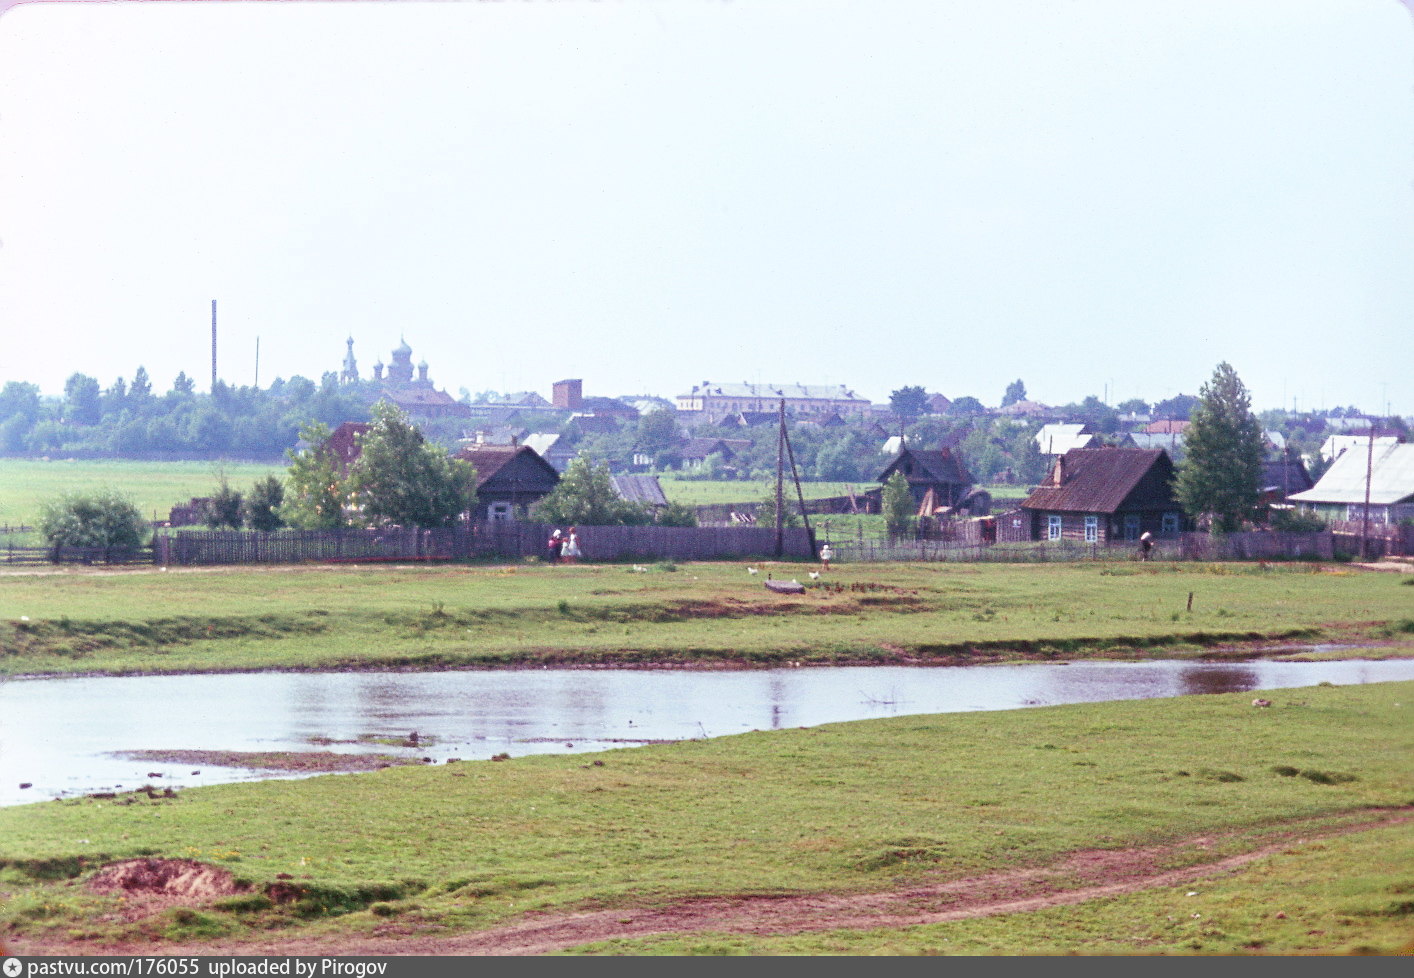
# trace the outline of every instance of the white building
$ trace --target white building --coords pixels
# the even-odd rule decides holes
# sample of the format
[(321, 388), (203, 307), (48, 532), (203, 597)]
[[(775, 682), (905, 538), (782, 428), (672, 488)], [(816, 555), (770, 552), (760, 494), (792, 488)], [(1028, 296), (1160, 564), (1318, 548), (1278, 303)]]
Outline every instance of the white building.
[(776, 412), (784, 399), (786, 411), (795, 415), (823, 415), (836, 413), (845, 418), (869, 411), (872, 403), (844, 385), (830, 385), (723, 383), (704, 382), (692, 387), (691, 391), (677, 396), (677, 407), (680, 412), (692, 412), (696, 419), (712, 424), (732, 414)]

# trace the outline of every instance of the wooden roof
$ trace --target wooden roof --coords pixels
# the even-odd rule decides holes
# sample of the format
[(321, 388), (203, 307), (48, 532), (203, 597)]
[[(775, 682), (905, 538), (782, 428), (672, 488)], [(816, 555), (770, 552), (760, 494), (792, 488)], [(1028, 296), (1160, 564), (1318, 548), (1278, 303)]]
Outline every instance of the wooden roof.
[[(881, 483), (886, 482), (894, 471), (902, 469), (909, 483), (936, 483), (960, 485), (970, 485), (973, 481), (959, 457), (949, 448), (933, 450), (921, 450), (905, 447), (875, 480)], [(912, 462), (910, 473), (907, 463)]]
[(1145, 478), (1157, 467), (1165, 481), (1172, 478), (1172, 462), (1162, 449), (1149, 450), (1111, 447), (1073, 449), (1058, 458), (1045, 483), (1035, 489), (1021, 505), (1023, 509), (1064, 512), (1115, 513)]
[(531, 448), (527, 446), (487, 445), (473, 445), (461, 449), (455, 453), (454, 458), (470, 461), (475, 467), (477, 472), (477, 485), (478, 491), (519, 458), (525, 458), (529, 462), (536, 463), (545, 469), (552, 484), (558, 482), (559, 475), (552, 465)]

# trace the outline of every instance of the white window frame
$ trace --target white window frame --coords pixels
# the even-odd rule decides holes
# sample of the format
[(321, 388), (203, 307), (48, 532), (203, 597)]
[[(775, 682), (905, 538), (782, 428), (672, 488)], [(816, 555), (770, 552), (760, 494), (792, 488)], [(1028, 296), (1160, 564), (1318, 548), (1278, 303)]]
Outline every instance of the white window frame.
[(1084, 538), (1086, 543), (1094, 543), (1098, 541), (1099, 517), (1094, 515), (1084, 516)]
[(487, 509), (487, 520), (493, 522), (509, 522), (514, 520), (514, 509), (512, 503), (505, 501), (489, 502)]
[(1047, 538), (1050, 541), (1060, 540), (1062, 537), (1063, 521), (1061, 516), (1057, 515), (1048, 515)]

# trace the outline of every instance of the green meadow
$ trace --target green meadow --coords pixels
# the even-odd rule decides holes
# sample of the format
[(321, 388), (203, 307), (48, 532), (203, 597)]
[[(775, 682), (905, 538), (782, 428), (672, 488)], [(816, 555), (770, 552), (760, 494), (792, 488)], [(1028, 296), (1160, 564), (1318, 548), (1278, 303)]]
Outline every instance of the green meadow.
[[(545, 665), (715, 665), (949, 663), (1086, 656), (1153, 657), (1252, 653), (1252, 648), (1322, 643), (1371, 645), (1361, 655), (1408, 654), (1414, 631), (1414, 578), (1335, 565), (1154, 563), (992, 564), (838, 564), (813, 581), (814, 564), (769, 562), (550, 566), (533, 561), (515, 565), (62, 569), (0, 575), (0, 675), (373, 668), (427, 668)], [(762, 586), (768, 576), (805, 582), (803, 595), (778, 595)], [(1347, 655), (1339, 649), (1306, 655)]]
[(284, 475), (281, 466), (237, 461), (146, 462), (123, 460), (17, 459), (0, 459), (0, 527), (38, 524), (43, 506), (66, 493), (82, 494), (102, 490), (114, 490), (130, 498), (144, 516), (157, 520), (166, 519), (171, 507), (196, 497), (212, 495), (223, 471), (232, 487), (243, 491), (259, 479), (273, 473)]
[[(1271, 708), (1255, 710), (1247, 693), (863, 721), (578, 755), (547, 755), (189, 789), (173, 794), (61, 800), (0, 809), (0, 936), (14, 953), (238, 950), (249, 943), (276, 949), (375, 947), (386, 953), (422, 952), (514, 924), (596, 913), (605, 925), (582, 938), (564, 937), (549, 951), (609, 954), (1194, 954), (1397, 953), (1410, 949), (1414, 855), (1414, 682), (1275, 690)], [(1039, 892), (1058, 895), (1111, 878), (1093, 867), (1144, 852), (1154, 873), (1179, 873), (1068, 905), (1058, 900), (970, 919), (903, 924), (882, 914), (827, 928), (769, 926), (773, 905), (795, 898), (869, 900), (886, 893), (908, 914), (947, 911), (951, 880), (1017, 881), (1055, 868)], [(101, 866), (137, 856), (196, 861), (232, 874), (233, 893), (148, 904), (86, 885)], [(726, 899), (729, 925), (695, 926), (687, 915), (653, 934), (614, 933), (640, 914), (668, 914), (684, 900)], [(1216, 861), (1261, 850), (1258, 859), (1220, 871)]]

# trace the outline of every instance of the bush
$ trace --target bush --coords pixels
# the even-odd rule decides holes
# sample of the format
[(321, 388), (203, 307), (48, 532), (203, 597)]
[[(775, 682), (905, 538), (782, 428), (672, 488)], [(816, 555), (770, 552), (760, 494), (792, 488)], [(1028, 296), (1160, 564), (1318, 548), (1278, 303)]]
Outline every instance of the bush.
[(43, 506), (40, 531), (51, 548), (68, 547), (115, 549), (135, 549), (145, 544), (150, 527), (133, 501), (109, 489), (86, 495), (68, 494)]
[(1282, 532), (1303, 533), (1321, 532), (1328, 528), (1324, 520), (1312, 513), (1289, 509), (1278, 509), (1271, 512), (1269, 522), (1271, 529)]

